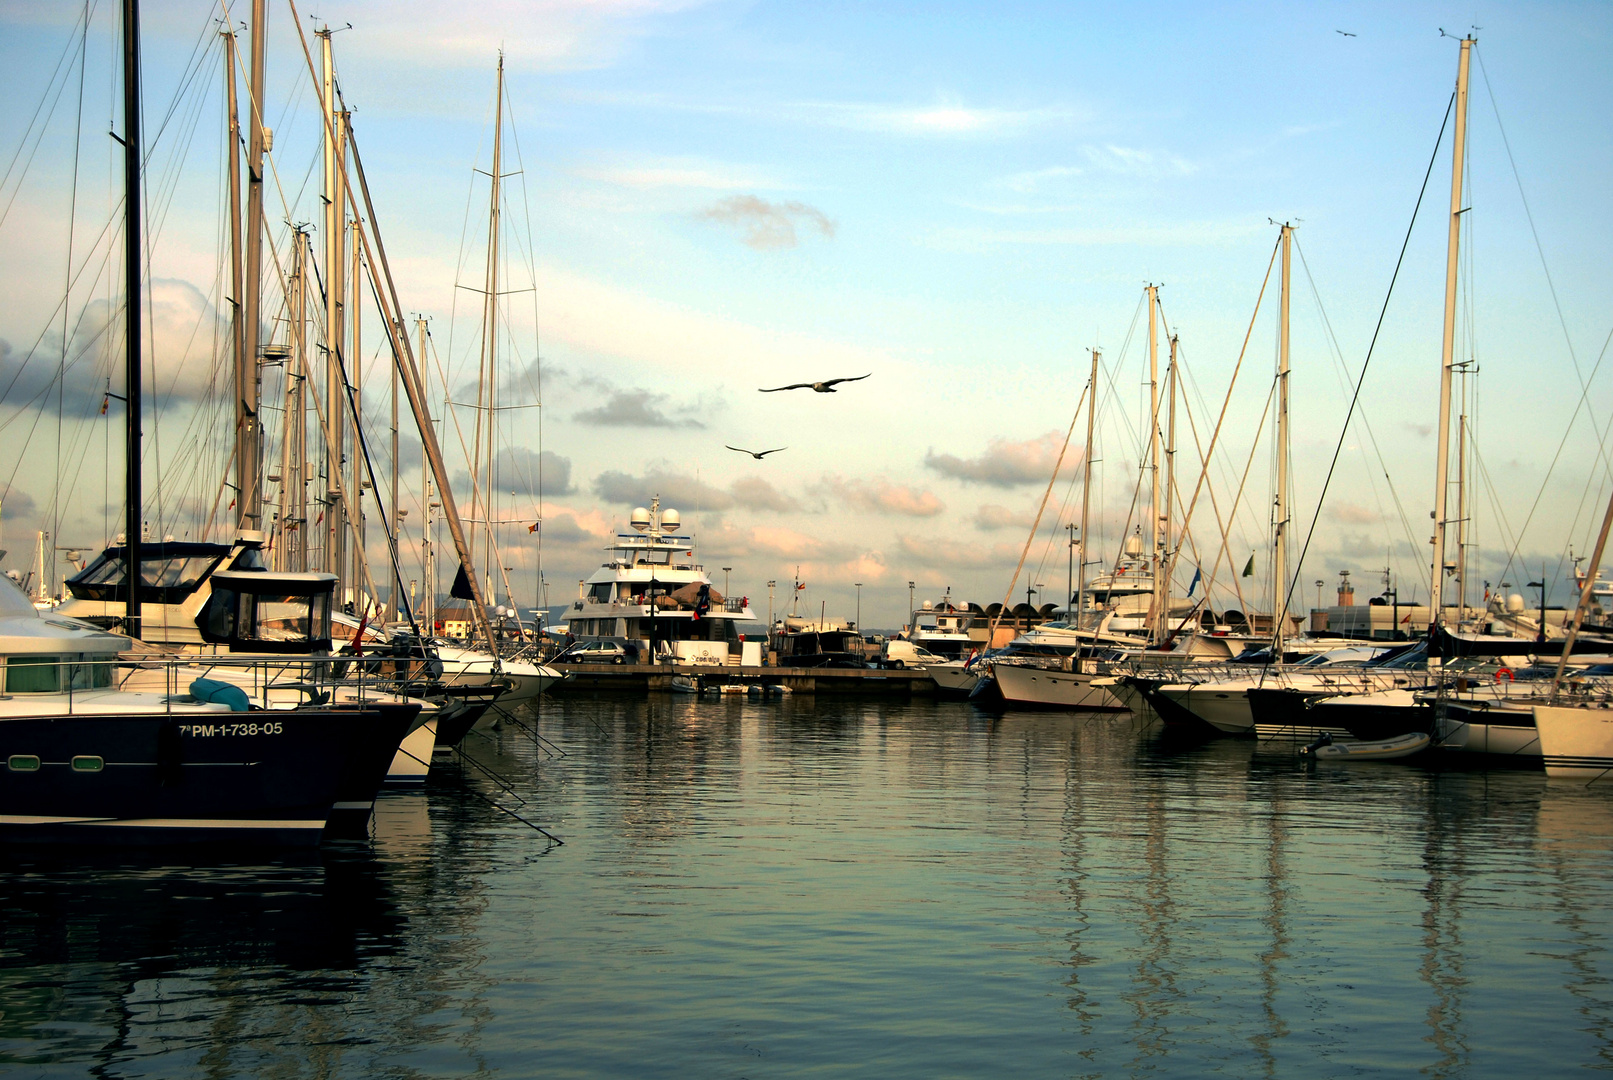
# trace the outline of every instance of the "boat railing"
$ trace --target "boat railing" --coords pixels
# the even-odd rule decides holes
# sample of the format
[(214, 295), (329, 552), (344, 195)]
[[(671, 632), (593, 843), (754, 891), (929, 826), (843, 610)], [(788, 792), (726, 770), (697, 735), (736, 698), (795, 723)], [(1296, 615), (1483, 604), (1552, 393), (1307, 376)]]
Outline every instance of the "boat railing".
[(240, 688), (253, 708), (282, 709), (330, 704), (338, 688), (342, 691), (342, 706), (363, 705), (375, 699), (425, 695), (434, 681), (429, 668), (408, 658), (374, 654), (355, 656), (265, 656), (193, 655), (85, 660), (53, 657), (18, 665), (16, 657), (7, 658), (7, 695), (66, 694), (69, 715), (87, 708), (98, 712), (108, 710), (107, 690), (149, 693), (163, 698), (164, 712), (172, 712), (174, 706), (194, 703), (191, 688), (196, 679), (209, 679)]

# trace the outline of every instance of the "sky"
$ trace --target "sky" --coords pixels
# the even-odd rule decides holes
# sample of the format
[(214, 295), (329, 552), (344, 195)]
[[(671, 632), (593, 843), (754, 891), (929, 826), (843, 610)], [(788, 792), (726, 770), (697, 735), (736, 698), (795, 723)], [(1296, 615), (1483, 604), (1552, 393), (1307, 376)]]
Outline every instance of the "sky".
[[(1602, 359), (1613, 324), (1608, 260), (1612, 9), (1596, 4), (1158, 4), (778, 4), (652, 0), (449, 5), (404, 1), (302, 5), (305, 30), (326, 24), (403, 309), (429, 317), (441, 437), (461, 479), (474, 414), (443, 399), (474, 400), (497, 58), (506, 73), (499, 437), (500, 544), (518, 606), (537, 603), (539, 555), (549, 603), (566, 603), (636, 504), (677, 507), (711, 577), (762, 607), (768, 581), (804, 580), (803, 608), (894, 628), (917, 599), (1060, 601), (1070, 572), (1069, 524), (1079, 520), (1090, 349), (1102, 353), (1086, 560), (1111, 561), (1135, 512), (1148, 419), (1145, 284), (1156, 284), (1183, 370), (1175, 463), (1180, 505), (1190, 503), (1224, 401), (1225, 419), (1177, 570), (1177, 589), (1215, 570), (1218, 606), (1267, 607), (1274, 434), (1265, 414), (1277, 357), (1276, 223), (1297, 225), (1291, 283), (1293, 558), (1310, 538), (1293, 603), (1306, 609), (1348, 569), (1365, 596), (1391, 567), (1402, 597), (1427, 596), (1450, 169), (1450, 132), (1434, 152), (1456, 77), (1459, 35), (1475, 33), (1456, 351), (1473, 368), (1465, 398), (1469, 593), (1547, 579), (1554, 603), (1568, 599), (1568, 555), (1591, 547), (1611, 485), (1600, 437), (1613, 411)], [(38, 529), (91, 551), (119, 529), (120, 403), (99, 414), (109, 380), (121, 383), (117, 129), (116, 6), (101, 1), (85, 5), (0, 2), (0, 155), (0, 542), (6, 567), (27, 570)], [(154, 415), (148, 426), (148, 521), (184, 538), (229, 515), (218, 493), (229, 448), (225, 340), (223, 76), (216, 30), (250, 7), (147, 0), (143, 24)], [(275, 133), (265, 215), (280, 258), (289, 260), (287, 221), (319, 223), (318, 108), (289, 5), (270, 2), (266, 120)], [(363, 326), (366, 419), (380, 455), (388, 455), (385, 336), (373, 310)], [(418, 578), (418, 438), (403, 433), (404, 577)], [(833, 394), (756, 392), (783, 383), (866, 375)], [(1030, 532), (1062, 449), (1065, 457), (1034, 538)], [(372, 515), (369, 548), (383, 578), (385, 556)], [(1355, 422), (1344, 417), (1370, 346)], [(726, 448), (785, 449), (759, 461)]]

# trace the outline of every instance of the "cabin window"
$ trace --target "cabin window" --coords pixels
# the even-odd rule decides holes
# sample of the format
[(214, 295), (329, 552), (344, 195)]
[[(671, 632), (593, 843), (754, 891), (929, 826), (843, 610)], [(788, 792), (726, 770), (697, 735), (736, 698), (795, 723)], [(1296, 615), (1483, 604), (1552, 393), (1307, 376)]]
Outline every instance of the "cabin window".
[(71, 666), (70, 685), (73, 690), (97, 689), (110, 687), (113, 682), (113, 669), (116, 662), (110, 657), (80, 656), (79, 661)]
[(105, 764), (103, 757), (92, 755), (78, 755), (71, 758), (71, 767), (74, 772), (87, 773), (96, 773), (104, 770)]
[(8, 770), (15, 772), (38, 772), (41, 766), (41, 759), (36, 755), (11, 755), (7, 760)]
[(256, 632), (253, 636), (264, 641), (298, 641), (308, 639), (311, 635), (310, 605), (307, 597), (291, 597), (268, 595), (255, 596), (256, 604)]
[(58, 692), (61, 688), (61, 656), (13, 656), (6, 659), (5, 686), (6, 693), (45, 693)]
[(611, 594), (612, 584), (608, 582), (593, 585), (589, 591), (590, 598), (597, 603), (608, 603), (611, 599)]

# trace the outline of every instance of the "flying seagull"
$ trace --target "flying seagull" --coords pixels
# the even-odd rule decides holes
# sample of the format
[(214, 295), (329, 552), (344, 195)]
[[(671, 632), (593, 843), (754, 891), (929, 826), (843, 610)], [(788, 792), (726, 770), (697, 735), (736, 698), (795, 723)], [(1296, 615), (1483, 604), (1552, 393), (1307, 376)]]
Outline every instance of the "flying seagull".
[(788, 448), (784, 447), (757, 452), (746, 449), (729, 446), (725, 444), (726, 448), (738, 452), (749, 454), (757, 460), (762, 460), (765, 455), (778, 452)]
[(775, 388), (760, 388), (760, 392), (773, 392), (803, 388), (809, 388), (819, 393), (833, 393), (837, 392), (833, 387), (839, 383), (866, 379), (869, 375), (857, 377), (840, 378), (808, 383), (798, 383)]
[(1340, 30), (1336, 30), (1335, 32), (1348, 37), (1354, 37), (1358, 36), (1357, 34)]

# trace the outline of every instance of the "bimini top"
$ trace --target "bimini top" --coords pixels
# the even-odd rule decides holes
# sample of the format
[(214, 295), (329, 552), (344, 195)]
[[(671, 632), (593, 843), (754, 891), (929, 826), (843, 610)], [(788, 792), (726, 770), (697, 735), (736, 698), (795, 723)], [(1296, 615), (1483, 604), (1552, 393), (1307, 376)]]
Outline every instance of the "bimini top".
[[(144, 604), (181, 604), (224, 562), (237, 545), (184, 541), (141, 544), (140, 602)], [(110, 602), (126, 600), (126, 546), (116, 545), (107, 548), (83, 570), (66, 581), (67, 587), (75, 599)], [(229, 568), (237, 570), (262, 570), (263, 565), (260, 545), (242, 541), (242, 550)]]
[(126, 636), (104, 632), (83, 622), (40, 611), (13, 581), (5, 577), (0, 588), (0, 655), (115, 654), (130, 646)]

